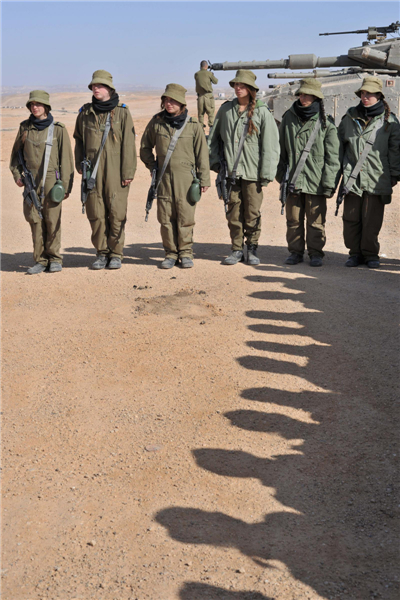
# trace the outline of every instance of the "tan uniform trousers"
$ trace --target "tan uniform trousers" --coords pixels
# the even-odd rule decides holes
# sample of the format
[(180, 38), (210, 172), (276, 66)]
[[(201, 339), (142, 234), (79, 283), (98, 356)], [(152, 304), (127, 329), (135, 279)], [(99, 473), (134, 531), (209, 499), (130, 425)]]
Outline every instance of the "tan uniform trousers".
[[(324, 257), (323, 248), (326, 242), (325, 227), (327, 205), (325, 195), (302, 194), (289, 194), (286, 203), (287, 235), (286, 235), (289, 252), (303, 255), (306, 245), (310, 258), (311, 256)], [(305, 234), (304, 219), (306, 216), (306, 237)]]
[(62, 202), (58, 203), (53, 202), (49, 197), (49, 193), (55, 182), (46, 183), (42, 212), (43, 218), (42, 220), (33, 204), (30, 206), (24, 201), (23, 206), (24, 216), (31, 228), (33, 244), (33, 254), (35, 262), (46, 266), (51, 262), (57, 262), (62, 264), (62, 255), (60, 254), (61, 240), (61, 224)]
[(215, 110), (215, 101), (212, 93), (206, 93), (206, 94), (199, 96), (197, 101), (198, 109), (198, 119), (200, 124), (204, 126), (204, 114), (208, 114), (208, 126), (211, 128), (214, 122)]
[(350, 256), (356, 255), (363, 256), (365, 260), (379, 260), (379, 247), (378, 236), (382, 226), (384, 214), (384, 204), (381, 199), (380, 195), (374, 195), (364, 192), (362, 196), (351, 193), (346, 196), (344, 200), (343, 221), (343, 230), (345, 246), (349, 249)]
[(184, 257), (193, 258), (193, 231), (195, 223), (195, 206), (188, 202), (186, 198), (182, 199), (178, 199), (174, 197), (159, 197), (157, 200), (157, 217), (160, 224), (161, 236), (166, 258), (172, 258), (176, 259)]
[(263, 197), (261, 184), (258, 182), (244, 180), (240, 178), (232, 188), (228, 204), (228, 209), (226, 214), (232, 245), (232, 251), (242, 251), (245, 237), (247, 246), (253, 245), (257, 246), (261, 233), (261, 208)]
[(98, 255), (106, 255), (110, 258), (116, 257), (122, 259), (125, 236), (125, 227), (127, 212), (127, 206), (129, 187), (122, 187), (119, 179), (114, 180), (109, 177), (102, 183), (96, 181), (96, 186), (88, 195), (86, 206), (86, 213), (91, 226), (92, 232), (91, 240), (93, 245), (96, 249)]

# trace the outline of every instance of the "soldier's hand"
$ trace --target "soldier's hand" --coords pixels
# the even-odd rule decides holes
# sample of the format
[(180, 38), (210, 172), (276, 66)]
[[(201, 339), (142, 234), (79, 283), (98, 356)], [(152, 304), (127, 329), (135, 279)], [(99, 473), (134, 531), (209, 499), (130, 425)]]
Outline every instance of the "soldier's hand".
[(204, 193), (208, 190), (210, 186), (206, 186), (208, 187), (201, 187), (201, 192)]
[(64, 197), (64, 200), (68, 198), (70, 195), (70, 193), (66, 193)]
[(134, 179), (130, 179), (126, 180), (123, 180), (122, 182), (122, 186), (125, 187), (129, 185), (133, 180)]
[(16, 182), (17, 186), (22, 187), (23, 187), (24, 184), (23, 183), (22, 179), (18, 179)]

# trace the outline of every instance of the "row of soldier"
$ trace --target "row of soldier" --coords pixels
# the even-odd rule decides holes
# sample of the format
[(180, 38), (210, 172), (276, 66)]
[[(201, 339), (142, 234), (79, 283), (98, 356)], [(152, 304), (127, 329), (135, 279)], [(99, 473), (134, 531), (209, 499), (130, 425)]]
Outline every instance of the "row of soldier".
[[(153, 188), (165, 257), (160, 266), (166, 270), (179, 263), (183, 268), (193, 268), (193, 234), (196, 203), (195, 183), (204, 194), (210, 186), (210, 168), (226, 183), (226, 214), (231, 240), (231, 252), (224, 262), (233, 265), (245, 260), (250, 265), (259, 265), (257, 250), (261, 232), (261, 208), (264, 188), (276, 178), (282, 185), (287, 184), (286, 213), (289, 257), (284, 261), (291, 266), (301, 262), (307, 249), (312, 268), (323, 264), (327, 199), (333, 197), (342, 173), (344, 243), (350, 252), (345, 266), (354, 267), (364, 263), (370, 268), (379, 268), (379, 233), (382, 225), (385, 205), (390, 202), (393, 188), (400, 179), (400, 124), (385, 101), (380, 78), (366, 77), (357, 93), (361, 103), (349, 109), (337, 129), (331, 117), (325, 114), (321, 84), (315, 79), (303, 79), (297, 93), (297, 99), (285, 114), (278, 130), (274, 118), (265, 104), (257, 99), (256, 75), (249, 70), (239, 70), (230, 82), (237, 98), (222, 104), (213, 123), (212, 83), (217, 81), (203, 60), (199, 73), (195, 74), (198, 97), (199, 119), (188, 116), (185, 87), (169, 83), (161, 97), (161, 110), (148, 123), (140, 143), (140, 158), (154, 176)], [(80, 108), (75, 127), (75, 168), (84, 177), (85, 205), (92, 232), (92, 241), (97, 253), (92, 269), (119, 269), (122, 262), (129, 187), (134, 178), (137, 164), (134, 127), (128, 107), (120, 102), (110, 73), (101, 69), (95, 72), (88, 87), (93, 92), (92, 100)], [(30, 93), (26, 106), (31, 114), (20, 126), (12, 151), (10, 167), (17, 185), (24, 188), (24, 216), (31, 226), (35, 264), (27, 272), (32, 274), (61, 271), (61, 206), (72, 190), (74, 169), (70, 140), (64, 125), (53, 120), (48, 92), (37, 90)], [(210, 129), (207, 143), (202, 120), (204, 111), (208, 113)], [(37, 194), (33, 203), (28, 183), (29, 177)]]

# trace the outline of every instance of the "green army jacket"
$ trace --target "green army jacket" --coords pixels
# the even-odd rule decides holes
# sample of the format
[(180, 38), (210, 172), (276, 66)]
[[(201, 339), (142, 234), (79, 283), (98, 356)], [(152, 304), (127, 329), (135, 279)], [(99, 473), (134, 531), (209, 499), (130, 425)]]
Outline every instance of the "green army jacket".
[[(137, 168), (137, 159), (135, 141), (135, 131), (131, 115), (127, 106), (120, 103), (112, 112), (111, 128), (104, 147), (101, 158), (102, 164), (108, 164), (114, 177), (119, 173), (121, 181), (133, 179)], [(75, 165), (77, 170), (81, 170), (81, 164), (85, 156), (95, 165), (100, 147), (108, 113), (96, 113), (93, 108), (92, 103), (87, 103), (81, 108), (77, 118), (74, 134), (75, 144)]]
[[(203, 129), (196, 118), (191, 117), (180, 136), (158, 189), (158, 196), (170, 198), (174, 193), (185, 197), (193, 179), (192, 171), (196, 171), (202, 187), (210, 187), (210, 176), (207, 144)], [(162, 113), (158, 113), (149, 122), (141, 139), (140, 158), (151, 172), (154, 168), (157, 160), (159, 173), (161, 171), (170, 142), (175, 130), (164, 121)], [(156, 156), (154, 156), (153, 149), (155, 149)]]
[[(375, 141), (351, 190), (355, 194), (361, 196), (364, 191), (376, 195), (388, 195), (392, 194), (391, 178), (400, 179), (400, 128), (399, 121), (394, 115), (390, 114), (388, 123), (379, 128)], [(342, 166), (344, 181), (346, 183), (359, 157), (362, 152), (376, 122), (381, 116), (374, 117), (366, 126), (359, 114), (357, 107), (351, 107), (344, 116), (339, 126), (338, 131), (342, 147)]]
[[(327, 116), (326, 121), (327, 129), (320, 128), (304, 166), (296, 182), (296, 190), (306, 194), (332, 196), (337, 186), (340, 175), (340, 159), (339, 154), (340, 146), (337, 129), (331, 117)], [(276, 179), (281, 182), (284, 177), (287, 164), (289, 164), (289, 177), (292, 178), (299, 160), (319, 117), (318, 113), (305, 122), (301, 122), (292, 105), (283, 116), (279, 131), (280, 145), (280, 157)]]
[[(237, 169), (237, 177), (249, 181), (259, 181), (265, 186), (275, 178), (279, 157), (279, 143), (278, 130), (274, 118), (265, 104), (258, 100), (253, 115), (253, 121), (257, 130), (251, 135), (247, 134)], [(231, 175), (237, 154), (239, 143), (247, 118), (247, 110), (240, 113), (237, 98), (232, 101), (228, 101), (221, 105), (208, 139), (211, 169), (218, 172), (220, 159), (220, 143), (223, 142), (225, 159), (226, 159), (229, 175)]]
[(218, 84), (218, 79), (214, 75), (214, 74), (209, 71), (204, 69), (200, 69), (199, 71), (195, 73), (194, 77), (196, 82), (196, 92), (199, 96), (203, 95), (207, 93), (212, 93), (212, 84)]
[[(23, 146), (23, 154), (27, 168), (33, 175), (36, 185), (36, 189), (40, 190), (42, 184), (45, 148), (48, 132), (48, 127), (41, 131), (37, 130), (31, 122), (27, 119), (21, 123), (14, 144), (11, 155), (10, 164), (10, 169), (16, 182), (21, 178), (21, 174), (22, 170), (18, 161), (18, 152)], [(56, 181), (56, 171), (58, 172), (67, 194), (71, 192), (73, 184), (74, 168), (72, 151), (69, 136), (64, 124), (55, 121), (53, 140), (53, 144), (46, 179), (47, 184), (52, 186)]]

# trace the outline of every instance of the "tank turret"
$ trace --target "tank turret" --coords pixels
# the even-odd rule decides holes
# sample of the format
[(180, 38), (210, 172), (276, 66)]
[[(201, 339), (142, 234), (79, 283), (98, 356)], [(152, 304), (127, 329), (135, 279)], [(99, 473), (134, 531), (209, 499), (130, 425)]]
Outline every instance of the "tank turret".
[[(269, 73), (268, 77), (274, 79), (296, 79), (314, 77), (320, 77), (326, 105), (330, 106), (332, 115), (338, 123), (346, 110), (358, 100), (354, 93), (364, 77), (372, 74), (380, 76), (383, 81), (385, 96), (394, 113), (399, 114), (400, 110), (400, 38), (386, 39), (388, 34), (399, 32), (400, 22), (397, 21), (385, 27), (371, 27), (361, 30), (318, 34), (322, 36), (356, 33), (366, 33), (368, 40), (360, 46), (349, 48), (346, 54), (330, 57), (319, 57), (314, 54), (293, 54), (284, 59), (246, 62), (227, 62), (210, 64), (211, 70), (266, 69), (290, 69), (294, 71), (312, 68), (312, 72), (290, 73)], [(270, 86), (273, 90), (267, 94), (266, 100), (269, 107), (274, 113), (275, 119), (279, 122), (283, 114), (294, 100), (294, 96), (299, 83), (293, 83)], [(342, 68), (338, 70), (325, 70), (332, 68)]]

